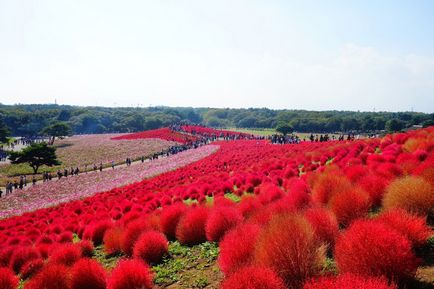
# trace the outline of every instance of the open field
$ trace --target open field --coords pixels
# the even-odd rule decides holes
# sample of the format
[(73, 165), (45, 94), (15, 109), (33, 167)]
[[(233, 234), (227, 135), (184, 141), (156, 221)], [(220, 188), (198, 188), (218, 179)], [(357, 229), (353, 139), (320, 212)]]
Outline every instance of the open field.
[[(59, 169), (75, 167), (79, 167), (82, 172), (87, 165), (87, 170), (92, 170), (93, 164), (99, 165), (102, 161), (104, 167), (108, 167), (113, 160), (117, 164), (125, 162), (126, 158), (138, 159), (142, 156), (148, 156), (166, 149), (176, 144), (176, 142), (157, 139), (113, 140), (111, 139), (122, 134), (100, 134), (98, 135), (81, 135), (69, 137), (62, 140), (57, 140), (54, 145), (58, 148), (56, 152), (62, 165), (52, 167), (42, 166), (38, 173), (46, 172), (54, 172)], [(14, 176), (33, 174), (33, 170), (26, 164), (0, 164), (0, 187), (3, 187), (8, 180), (12, 180)]]
[[(434, 266), (433, 260), (434, 154), (434, 127), (402, 134), (388, 135), (381, 139), (365, 139), (353, 141), (273, 145), (266, 141), (256, 140), (221, 141), (199, 148), (203, 153), (193, 150), (185, 151), (190, 156), (185, 164), (157, 176), (121, 187), (107, 188), (45, 208), (38, 205), (38, 198), (23, 198), (12, 206), (18, 208), (24, 201), (29, 213), (0, 220), (0, 262), (5, 268), (3, 274), (26, 289), (43, 288), (44, 284), (60, 284), (60, 288), (79, 289), (82, 280), (96, 288), (219, 288), (224, 289), (239, 288), (302, 289), (358, 287), (387, 289), (406, 288), (432, 288), (434, 281), (432, 274)], [(135, 171), (144, 171), (136, 164), (127, 172), (117, 175), (113, 172), (101, 183), (109, 183), (108, 179), (134, 179)], [(55, 192), (40, 191), (42, 195), (54, 196)], [(172, 165), (178, 162), (173, 160), (166, 163)]]

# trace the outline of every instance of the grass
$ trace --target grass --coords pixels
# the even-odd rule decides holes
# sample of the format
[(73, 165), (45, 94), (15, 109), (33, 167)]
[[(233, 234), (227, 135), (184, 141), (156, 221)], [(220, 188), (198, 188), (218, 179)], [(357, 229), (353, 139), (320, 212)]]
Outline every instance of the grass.
[(235, 131), (238, 132), (256, 135), (263, 136), (269, 136), (275, 134), (277, 134), (276, 133), (275, 129), (267, 128), (263, 129), (257, 128), (259, 129), (243, 128), (235, 128), (231, 127), (233, 128), (225, 128), (225, 130)]

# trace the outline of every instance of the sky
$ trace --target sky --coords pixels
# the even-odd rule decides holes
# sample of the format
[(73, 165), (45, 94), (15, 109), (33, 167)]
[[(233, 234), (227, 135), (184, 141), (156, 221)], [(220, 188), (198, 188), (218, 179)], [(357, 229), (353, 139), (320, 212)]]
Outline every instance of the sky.
[(50, 103), (101, 106), (141, 106), (244, 107), (265, 107), (279, 109), (388, 111), (411, 111), (434, 113), (434, 0), (366, 0), (362, 1), (334, 0), (324, 1), (302, 0), (226, 0), (212, 1), (156, 0), (152, 1), (70, 0), (0, 0), (0, 103)]

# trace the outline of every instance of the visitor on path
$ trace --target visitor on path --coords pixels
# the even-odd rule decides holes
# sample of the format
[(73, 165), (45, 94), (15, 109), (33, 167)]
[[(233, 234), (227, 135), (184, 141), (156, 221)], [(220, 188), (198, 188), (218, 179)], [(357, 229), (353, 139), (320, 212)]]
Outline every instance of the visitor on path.
[(111, 166), (114, 171), (115, 163), (112, 159), (111, 164)]
[(75, 172), (74, 171), (75, 175), (78, 175), (80, 171), (78, 167), (76, 167)]
[(59, 171), (58, 169), (57, 174), (59, 181), (62, 177), (63, 176), (60, 170)]
[(52, 180), (52, 176), (51, 172), (49, 173), (48, 174), (48, 180), (51, 181)]
[(64, 176), (67, 177), (68, 177), (68, 171), (65, 167), (64, 172)]
[(3, 192), (1, 188), (0, 189), (0, 199), (2, 196)]
[(99, 171), (102, 172), (103, 168), (103, 166), (101, 162), (99, 166)]
[(24, 185), (25, 188), (27, 185), (27, 179), (25, 174), (23, 177)]
[(32, 178), (32, 184), (33, 186), (36, 185), (36, 178), (34, 175)]
[(141, 158), (141, 162), (144, 163), (145, 157), (143, 155)]
[(24, 180), (22, 174), (20, 177), (19, 185), (19, 189), (23, 189), (24, 185)]
[(17, 190), (19, 186), (18, 182), (16, 181), (18, 180), (15, 180), (13, 185), (15, 190)]
[(98, 168), (97, 167), (95, 163), (94, 162), (93, 169), (95, 172), (96, 172)]

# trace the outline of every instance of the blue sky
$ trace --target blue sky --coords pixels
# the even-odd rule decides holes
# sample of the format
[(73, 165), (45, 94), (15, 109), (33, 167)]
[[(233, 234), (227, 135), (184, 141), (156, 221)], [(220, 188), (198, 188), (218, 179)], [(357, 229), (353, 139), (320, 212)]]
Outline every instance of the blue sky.
[(159, 1), (61, 1), (41, 1), (0, 0), (0, 103), (53, 103), (55, 98), (59, 104), (120, 106), (155, 105), (207, 107), (261, 107), (323, 110), (327, 109), (372, 111), (377, 110), (397, 111), (408, 110), (434, 112), (434, 1), (288, 1), (204, 1), (163, 0)]

